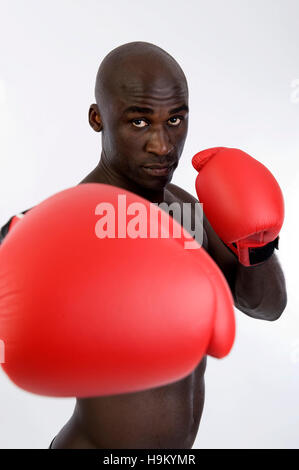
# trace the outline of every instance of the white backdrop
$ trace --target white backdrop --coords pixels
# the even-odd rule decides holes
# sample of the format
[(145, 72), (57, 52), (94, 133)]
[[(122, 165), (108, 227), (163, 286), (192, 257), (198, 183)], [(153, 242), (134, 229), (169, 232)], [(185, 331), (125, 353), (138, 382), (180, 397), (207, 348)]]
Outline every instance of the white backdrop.
[[(47, 2), (36, 0), (0, 0), (0, 227), (13, 214), (31, 207), (55, 192), (76, 184), (97, 164), (100, 156), (100, 135), (92, 131), (87, 120), (89, 106), (94, 100), (93, 92), (96, 73), (100, 62), (111, 49), (127, 42), (139, 40), (151, 42), (165, 49), (178, 60), (186, 74), (190, 90), (190, 116), (189, 133), (182, 158), (173, 181), (195, 195), (195, 173), (190, 162), (192, 155), (203, 148), (215, 146), (231, 146), (243, 149), (265, 164), (275, 175), (285, 195), (286, 219), (281, 235), (279, 257), (286, 277), (288, 290), (288, 305), (280, 320), (270, 323), (252, 319), (236, 310), (237, 332), (235, 344), (229, 356), (223, 360), (209, 359), (206, 375), (206, 402), (201, 425), (193, 448), (298, 448), (299, 398), (299, 307), (297, 283), (298, 254), (299, 149), (299, 0), (188, 0), (184, 2), (176, 0), (109, 0), (54, 0)], [(32, 395), (15, 387), (0, 371), (0, 448), (45, 448), (72, 413), (75, 399), (54, 399)]]

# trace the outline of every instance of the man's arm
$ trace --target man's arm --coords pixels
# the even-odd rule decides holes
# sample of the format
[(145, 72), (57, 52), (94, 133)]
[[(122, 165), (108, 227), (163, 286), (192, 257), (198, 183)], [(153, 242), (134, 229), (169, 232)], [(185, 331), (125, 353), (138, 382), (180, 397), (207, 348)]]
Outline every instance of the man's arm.
[(218, 265), (225, 276), (233, 294), (235, 306), (241, 311), (254, 318), (272, 321), (278, 319), (286, 307), (287, 301), (286, 289), (284, 276), (276, 255), (273, 253), (269, 259), (259, 265), (246, 267), (239, 263), (237, 257), (230, 252), (212, 228), (207, 218), (204, 215), (204, 227), (207, 233), (209, 244), (208, 252)]
[[(284, 275), (275, 254), (274, 254), (266, 261), (259, 265), (246, 267), (240, 264), (237, 258), (225, 245), (213, 229), (206, 216), (204, 215), (203, 223), (208, 239), (208, 252), (222, 271), (230, 287), (234, 300), (235, 306), (244, 313), (254, 318), (272, 321), (278, 319), (286, 307), (287, 302), (287, 298)], [(198, 203), (199, 201), (189, 193), (173, 184), (169, 184), (166, 188), (170, 191), (184, 202)]]

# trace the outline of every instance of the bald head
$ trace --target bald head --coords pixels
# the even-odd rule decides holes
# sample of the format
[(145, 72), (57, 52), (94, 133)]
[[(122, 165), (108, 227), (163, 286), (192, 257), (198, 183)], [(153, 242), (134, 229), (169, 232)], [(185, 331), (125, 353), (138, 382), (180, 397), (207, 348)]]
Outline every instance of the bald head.
[[(91, 105), (89, 111), (89, 123), (94, 130), (102, 134), (102, 150), (99, 168), (114, 185), (126, 188), (141, 195), (146, 191), (152, 191), (161, 195), (162, 190), (170, 181), (179, 161), (187, 134), (188, 124), (188, 90), (186, 78), (179, 64), (164, 50), (152, 44), (144, 42), (132, 42), (118, 47), (110, 52), (103, 60), (98, 71), (95, 90), (96, 103)], [(164, 165), (160, 171), (147, 165)]]
[(111, 51), (103, 60), (99, 68), (97, 75), (95, 89), (95, 96), (98, 107), (103, 111), (111, 97), (126, 95), (133, 91), (142, 94), (147, 91), (151, 87), (162, 89), (170, 84), (172, 93), (184, 94), (188, 100), (188, 90), (187, 81), (183, 71), (180, 66), (173, 57), (164, 50), (153, 44), (145, 42), (132, 42), (120, 46)]

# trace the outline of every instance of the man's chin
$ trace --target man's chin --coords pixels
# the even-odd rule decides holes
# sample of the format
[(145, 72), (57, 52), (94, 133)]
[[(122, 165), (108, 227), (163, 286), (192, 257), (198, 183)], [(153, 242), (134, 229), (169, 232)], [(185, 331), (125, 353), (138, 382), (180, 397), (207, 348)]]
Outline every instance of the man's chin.
[(140, 180), (138, 184), (142, 187), (153, 191), (160, 191), (164, 189), (167, 184), (169, 184), (172, 179), (172, 173), (171, 175), (148, 178)]
[(146, 174), (146, 176), (140, 175), (141, 177), (136, 181), (140, 186), (149, 190), (156, 191), (160, 191), (164, 189), (166, 185), (170, 183), (172, 179), (175, 168), (173, 168), (166, 174)]

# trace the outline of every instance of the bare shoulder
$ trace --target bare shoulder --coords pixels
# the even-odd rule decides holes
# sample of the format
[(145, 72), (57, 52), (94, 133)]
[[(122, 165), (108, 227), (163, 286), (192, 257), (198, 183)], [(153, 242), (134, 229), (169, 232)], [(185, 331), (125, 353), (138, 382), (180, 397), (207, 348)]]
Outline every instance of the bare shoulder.
[[(206, 226), (208, 222), (201, 207), (200, 211), (196, 211), (196, 206), (199, 202), (197, 198), (177, 185), (170, 183), (166, 187), (165, 201), (169, 204), (173, 202), (177, 202), (180, 204), (186, 203), (191, 204), (191, 217), (192, 227), (194, 227), (198, 224), (202, 224), (203, 230), (202, 246), (208, 251), (208, 244), (209, 246), (207, 230)], [(189, 226), (185, 226), (185, 222), (183, 224), (187, 230)]]
[[(166, 187), (166, 189), (172, 198), (179, 201), (181, 203), (185, 203), (183, 202), (191, 203), (193, 206), (195, 203), (199, 203), (199, 200), (194, 196), (190, 193), (178, 186), (172, 183), (169, 183)], [(208, 220), (203, 210), (203, 221), (204, 229), (210, 228), (210, 225)]]
[(170, 183), (166, 186), (166, 190), (176, 198), (180, 200), (182, 202), (189, 202), (194, 203), (199, 202), (197, 198), (196, 198), (188, 192), (183, 189), (180, 187), (172, 183)]

